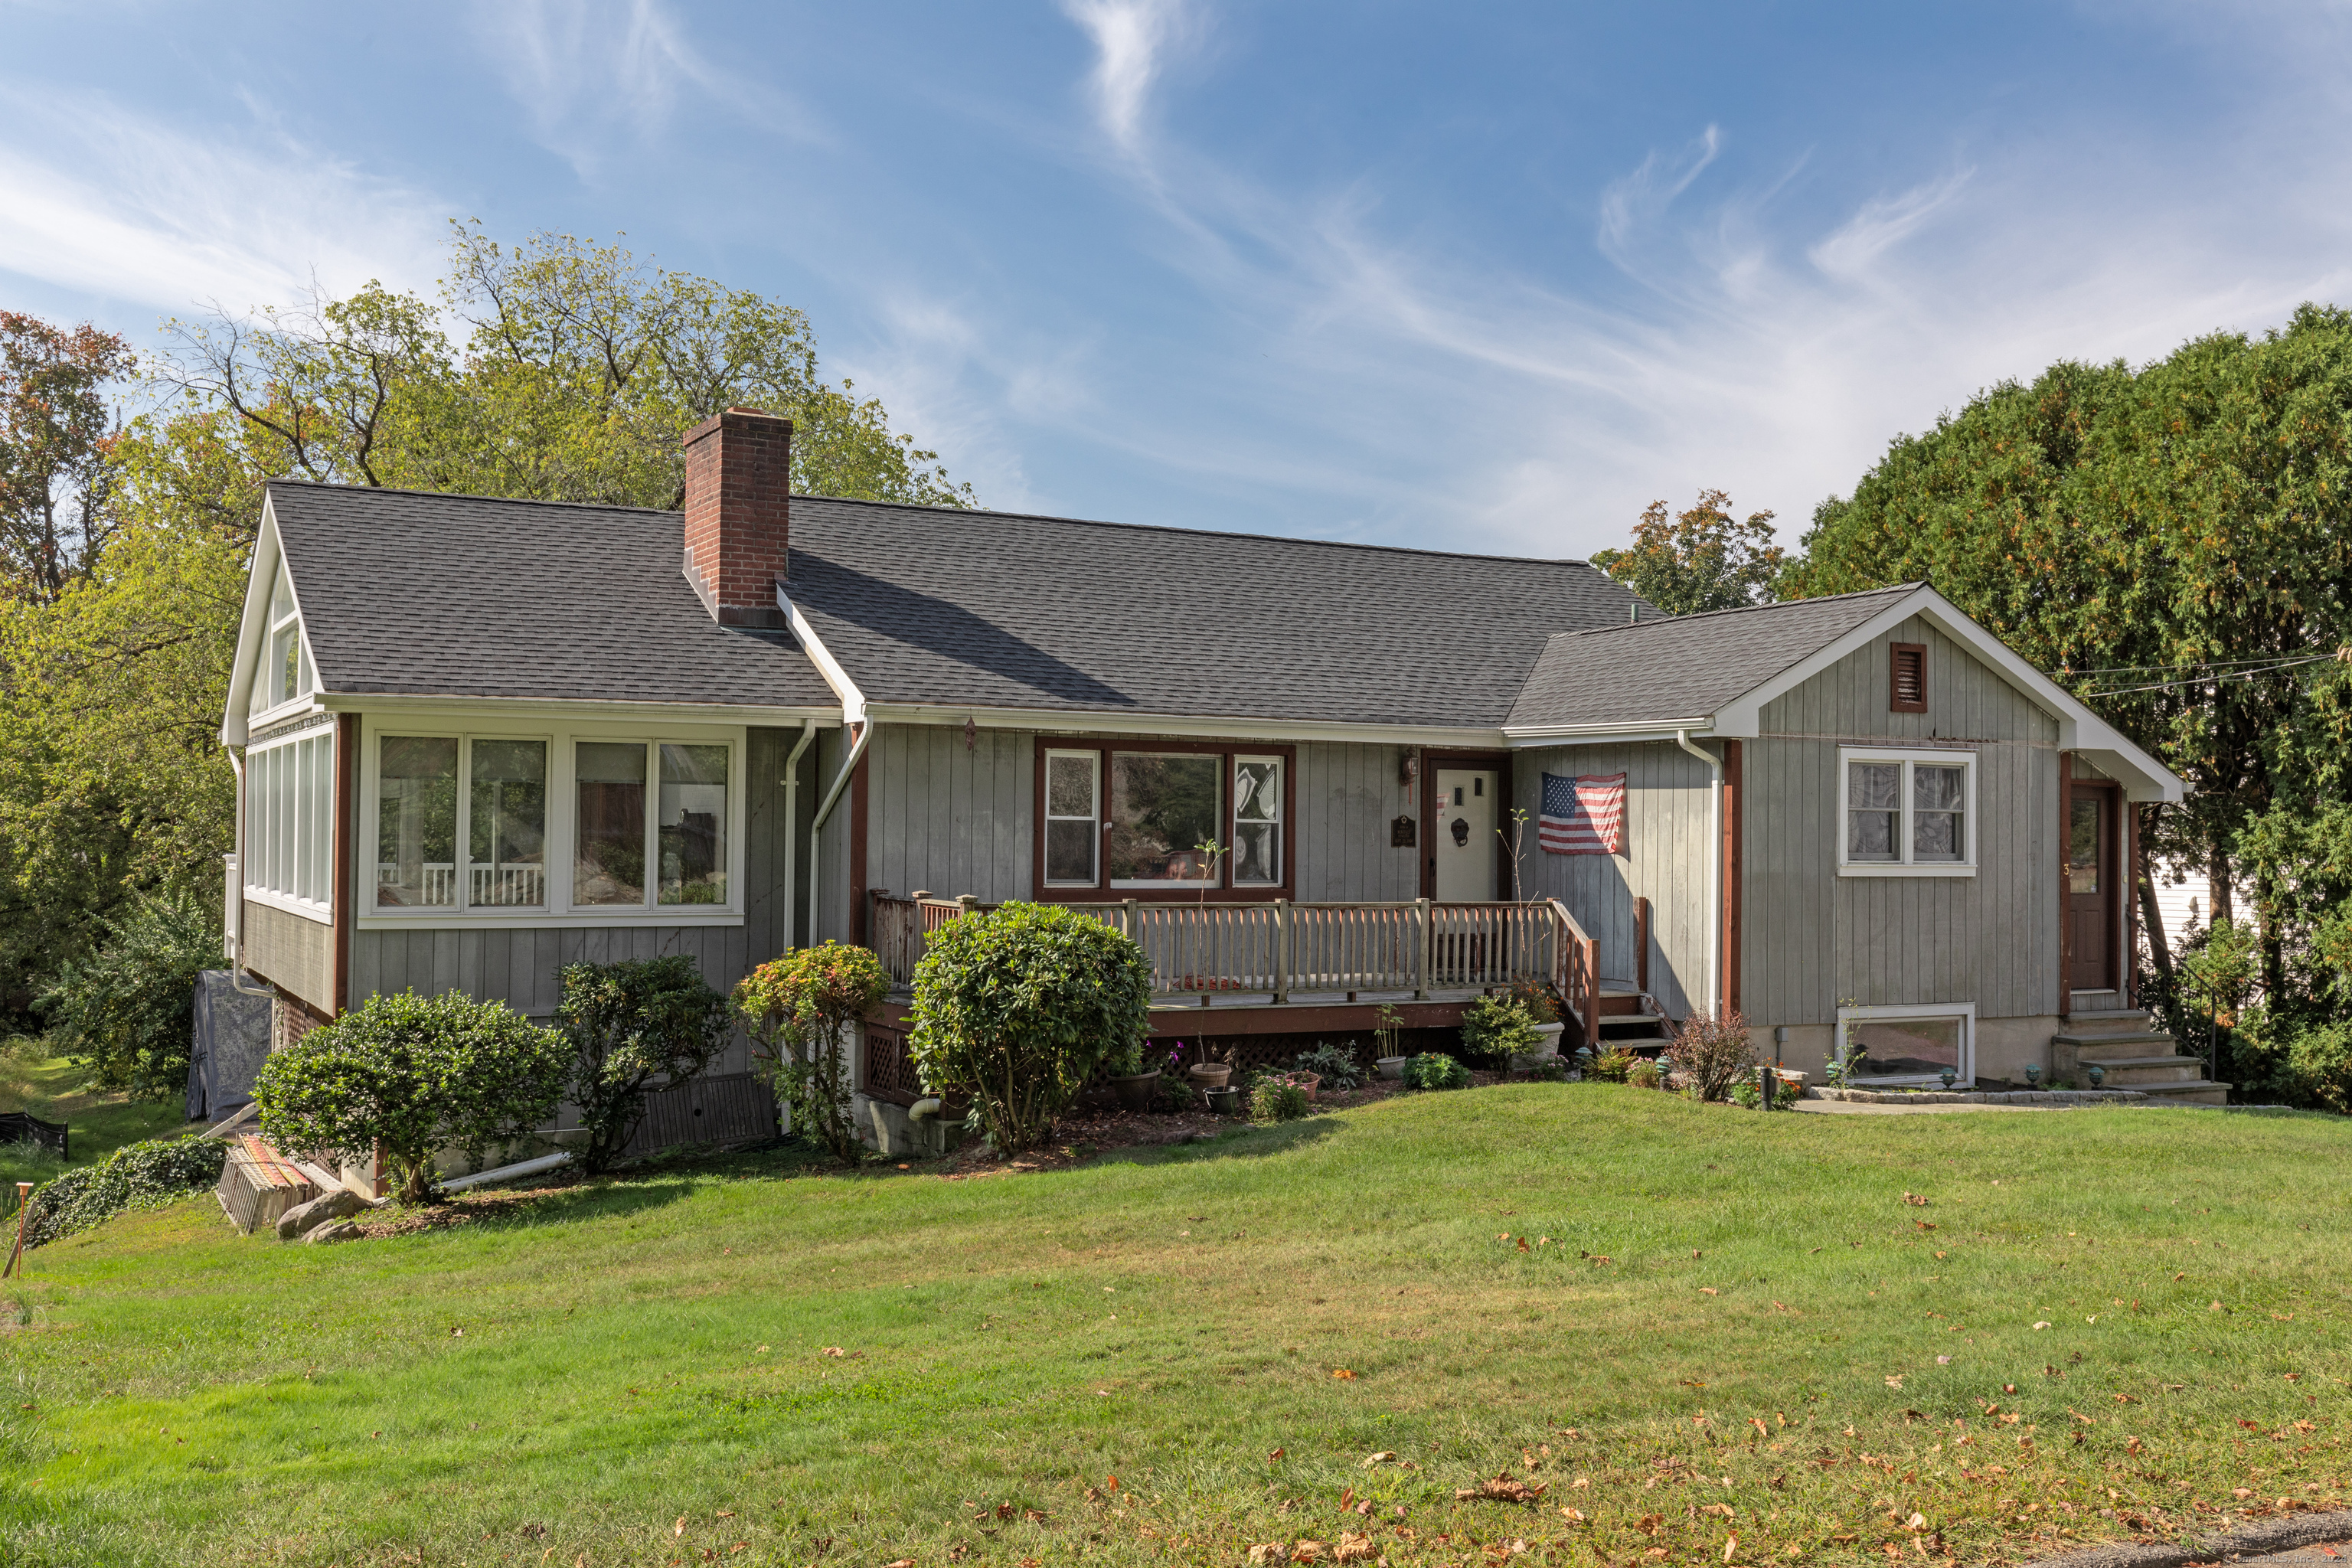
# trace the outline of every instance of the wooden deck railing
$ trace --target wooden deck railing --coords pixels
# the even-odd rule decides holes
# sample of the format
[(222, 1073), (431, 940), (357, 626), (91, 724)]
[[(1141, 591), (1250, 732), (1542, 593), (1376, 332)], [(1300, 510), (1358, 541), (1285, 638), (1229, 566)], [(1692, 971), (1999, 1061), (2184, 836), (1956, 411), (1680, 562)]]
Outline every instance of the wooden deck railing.
[[(1549, 982), (1558, 989), (1586, 1042), (1597, 1037), (1599, 991), (1597, 945), (1559, 900), (1486, 902), (1151, 902), (1130, 900), (1070, 906), (1134, 937), (1151, 963), (1155, 996), (1203, 998), (1223, 993), (1261, 994), (1285, 1004), (1296, 994), (1407, 994), (1424, 1000), (1438, 991), (1481, 991), (1527, 981)], [(885, 969), (898, 984), (910, 984), (931, 931), (966, 912), (998, 908), (972, 899), (897, 898), (877, 889), (868, 929)]]

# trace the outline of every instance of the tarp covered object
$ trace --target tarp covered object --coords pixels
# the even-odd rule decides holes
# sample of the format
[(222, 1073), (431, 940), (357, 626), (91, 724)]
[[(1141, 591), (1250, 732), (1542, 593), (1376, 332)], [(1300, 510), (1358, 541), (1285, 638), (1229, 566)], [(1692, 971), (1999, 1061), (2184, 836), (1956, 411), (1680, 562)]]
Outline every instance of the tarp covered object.
[(195, 993), (193, 1050), (187, 1087), (186, 1113), (190, 1120), (218, 1121), (250, 1101), (253, 1081), (269, 1049), (271, 1037), (271, 1001), (268, 996), (245, 994), (235, 989), (228, 971), (207, 971), (199, 975)]

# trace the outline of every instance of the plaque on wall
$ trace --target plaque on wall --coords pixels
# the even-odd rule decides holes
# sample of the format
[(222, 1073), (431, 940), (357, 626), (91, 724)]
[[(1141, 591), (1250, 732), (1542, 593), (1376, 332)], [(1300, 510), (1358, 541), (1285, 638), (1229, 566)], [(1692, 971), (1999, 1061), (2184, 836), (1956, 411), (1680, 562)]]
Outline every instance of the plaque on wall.
[(1398, 816), (1391, 822), (1391, 847), (1417, 847), (1417, 821), (1410, 814)]

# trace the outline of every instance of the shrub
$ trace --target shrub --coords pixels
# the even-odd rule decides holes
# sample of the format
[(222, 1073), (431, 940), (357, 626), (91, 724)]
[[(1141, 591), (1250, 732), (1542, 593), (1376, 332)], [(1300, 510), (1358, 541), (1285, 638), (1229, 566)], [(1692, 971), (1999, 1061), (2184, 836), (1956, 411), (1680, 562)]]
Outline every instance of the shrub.
[(1719, 1016), (1694, 1014), (1680, 1027), (1675, 1047), (1675, 1060), (1702, 1100), (1719, 1101), (1726, 1098), (1734, 1084), (1744, 1077), (1752, 1078), (1757, 1058), (1746, 1021), (1738, 1011), (1728, 1011)]
[(433, 1188), (435, 1152), (455, 1146), (478, 1169), (490, 1152), (550, 1122), (562, 1099), (572, 1052), (557, 1032), (534, 1026), (499, 1001), (478, 1001), (455, 992), (429, 998), (405, 993), (374, 998), (268, 1058), (257, 1077), (253, 1092), (264, 1136), (282, 1150), (308, 1153), (381, 1148), (387, 1178), (403, 1199), (419, 1201)]
[(1129, 936), (1063, 906), (1014, 902), (992, 911), (969, 913), (932, 932), (915, 977), (909, 1055), (929, 1092), (969, 1098), (980, 1126), (996, 1148), (1012, 1152), (1040, 1143), (1098, 1067), (1122, 1074), (1137, 1068), (1149, 1023), (1151, 970), (1140, 948)]
[(1321, 1081), (1321, 1086), (1336, 1092), (1348, 1092), (1358, 1087), (1365, 1076), (1352, 1047), (1320, 1042), (1294, 1058), (1292, 1071), (1316, 1075)]
[(566, 964), (559, 972), (561, 994), (556, 1021), (575, 1051), (571, 1094), (589, 1139), (581, 1157), (587, 1171), (604, 1171), (618, 1159), (644, 1116), (649, 1084), (674, 1087), (698, 1076), (726, 1045), (732, 1027), (728, 999), (707, 984), (691, 956), (674, 954), (650, 960)]
[(2352, 1113), (2352, 1023), (2337, 1022), (2305, 1029), (2293, 1037), (2288, 1052), (2289, 1071), (2299, 1097), (2307, 1102), (2343, 1114)]
[(1302, 1119), (1310, 1114), (1310, 1104), (1304, 1089), (1281, 1074), (1265, 1073), (1256, 1078), (1252, 1087), (1249, 1102), (1252, 1120), (1263, 1123), (1280, 1122)]
[(794, 1132), (812, 1132), (842, 1160), (855, 1161), (862, 1145), (850, 1114), (854, 1078), (847, 1043), (851, 1026), (873, 1011), (887, 993), (889, 981), (877, 956), (867, 949), (829, 941), (818, 947), (799, 949), (759, 967), (737, 986), (734, 1002), (753, 1037), (758, 1073), (790, 1107)]
[(1469, 1070), (1452, 1056), (1441, 1053), (1424, 1053), (1410, 1058), (1405, 1066), (1403, 1080), (1409, 1088), (1419, 1089), (1450, 1089), (1468, 1087), (1471, 1080)]
[(1664, 1069), (1656, 1059), (1635, 1058), (1627, 1062), (1624, 1080), (1633, 1086), (1649, 1089), (1660, 1088), (1664, 1079)]
[(1620, 1046), (1607, 1050), (1596, 1058), (1591, 1070), (1593, 1077), (1603, 1081), (1627, 1082), (1630, 1071), (1641, 1058), (1630, 1050)]
[(1733, 1083), (1728, 1091), (1728, 1098), (1733, 1104), (1747, 1109), (1760, 1109), (1763, 1103), (1762, 1092), (1757, 1083), (1742, 1079)]
[(28, 1248), (87, 1229), (125, 1211), (161, 1205), (217, 1184), (227, 1153), (226, 1142), (200, 1136), (141, 1142), (118, 1148), (99, 1164), (69, 1170), (36, 1188), (27, 1199), (24, 1235)]
[(1511, 986), (1509, 993), (1511, 999), (1518, 1003), (1536, 1025), (1547, 1025), (1562, 1022), (1563, 1007), (1559, 994), (1550, 984), (1522, 977)]
[(140, 895), (127, 912), (109, 923), (104, 938), (87, 955), (68, 959), (38, 1001), (45, 1016), (65, 1031), (76, 1057), (105, 1088), (126, 1089), (136, 1098), (163, 1100), (185, 1092), (192, 1046), (195, 984), (201, 972), (223, 964), (221, 924), (216, 910), (184, 887), (152, 896)]
[(1492, 1065), (1497, 1070), (1507, 1068), (1510, 1055), (1535, 1052), (1542, 1037), (1536, 1033), (1535, 1021), (1522, 1003), (1511, 996), (1482, 996), (1465, 1008), (1461, 1027), (1464, 1056)]

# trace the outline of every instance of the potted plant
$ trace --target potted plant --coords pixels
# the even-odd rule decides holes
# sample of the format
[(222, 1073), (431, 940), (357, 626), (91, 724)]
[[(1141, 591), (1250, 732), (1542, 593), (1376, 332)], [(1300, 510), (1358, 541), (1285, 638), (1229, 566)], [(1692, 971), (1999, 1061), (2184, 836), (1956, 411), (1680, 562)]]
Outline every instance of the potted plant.
[[(1192, 1064), (1185, 1071), (1193, 1087), (1203, 1091), (1223, 1089), (1229, 1084), (1233, 1069), (1230, 1061), (1205, 1060)], [(1182, 1048), (1180, 1041), (1177, 1048)]]
[(1523, 978), (1512, 987), (1511, 995), (1528, 1013), (1534, 1023), (1535, 1031), (1541, 1040), (1537, 1054), (1558, 1054), (1559, 1037), (1565, 1027), (1559, 998), (1551, 984)]
[(1149, 1110), (1158, 1093), (1160, 1073), (1158, 1066), (1142, 1066), (1139, 1046), (1129, 1053), (1126, 1061), (1113, 1060), (1108, 1077), (1108, 1082), (1122, 1108), (1132, 1110)]

